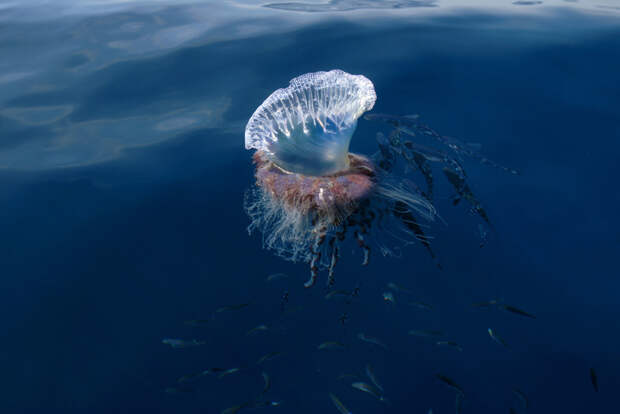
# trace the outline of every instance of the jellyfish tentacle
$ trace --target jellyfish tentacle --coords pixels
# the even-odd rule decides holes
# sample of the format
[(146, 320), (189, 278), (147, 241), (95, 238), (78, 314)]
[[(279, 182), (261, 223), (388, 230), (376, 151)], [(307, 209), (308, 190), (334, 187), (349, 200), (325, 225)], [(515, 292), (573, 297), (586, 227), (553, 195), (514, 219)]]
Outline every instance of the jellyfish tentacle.
[(389, 142), (383, 133), (379, 132), (376, 135), (376, 139), (379, 149), (379, 153), (381, 157), (377, 163), (380, 168), (386, 172), (390, 172), (393, 168), (395, 160), (395, 158), (390, 146)]
[(328, 274), (327, 287), (330, 288), (334, 286), (335, 282), (334, 269), (339, 259), (339, 249), (337, 241), (338, 240), (336, 236), (330, 237), (329, 245), (331, 253), (331, 258), (330, 263), (328, 269)]
[(426, 235), (410, 210), (404, 202), (397, 201), (393, 208), (393, 214), (400, 219), (403, 224), (413, 233), (415, 237), (426, 249), (439, 268), (441, 268), (440, 264), (437, 260), (435, 253), (431, 246), (429, 237)]
[(462, 198), (468, 201), (472, 205), (471, 209), (472, 213), (477, 215), (489, 225), (489, 227), (493, 228), (487, 213), (483, 207), (481, 202), (477, 199), (471, 190), (464, 177), (454, 170), (448, 167), (444, 167), (443, 171), (448, 180), (454, 188), (457, 193), (457, 198), (452, 202), (456, 205)]
[(368, 265), (369, 261), (370, 253), (370, 246), (367, 245), (365, 241), (364, 236), (362, 235), (360, 230), (355, 230), (354, 235), (356, 237), (359, 247), (362, 249), (363, 253), (363, 257), (362, 266), (364, 266)]
[(311, 252), (312, 256), (310, 261), (310, 265), (311, 275), (309, 280), (304, 283), (304, 287), (309, 288), (315, 285), (316, 281), (318, 277), (319, 267), (322, 255), (321, 248), (325, 240), (326, 236), (326, 228), (322, 227), (319, 231), (319, 233), (316, 238), (314, 244), (311, 248)]
[(338, 241), (342, 241), (345, 239), (348, 228), (346, 221), (343, 221), (340, 226), (338, 231), (335, 232), (336, 238), (337, 236)]
[(513, 175), (521, 175), (519, 170), (501, 165), (472, 149), (466, 144), (455, 138), (442, 135), (427, 125), (418, 121), (419, 115), (411, 115), (399, 116), (383, 114), (367, 114), (363, 117), (368, 120), (377, 120), (385, 122), (393, 126), (399, 130), (411, 136), (416, 136), (416, 131), (432, 138), (449, 148), (455, 152), (478, 160), (481, 164), (490, 166), (504, 171)]

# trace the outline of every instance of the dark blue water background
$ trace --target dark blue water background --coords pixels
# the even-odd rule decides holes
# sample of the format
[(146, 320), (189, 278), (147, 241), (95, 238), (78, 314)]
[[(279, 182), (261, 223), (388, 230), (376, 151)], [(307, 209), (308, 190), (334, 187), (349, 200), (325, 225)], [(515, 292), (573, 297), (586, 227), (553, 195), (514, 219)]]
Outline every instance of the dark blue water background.
[[(34, 18), (18, 8), (0, 10), (0, 80), (0, 212), (2, 280), (0, 291), (0, 364), (2, 371), (0, 410), (4, 413), (216, 413), (256, 396), (263, 387), (261, 371), (268, 372), (274, 384), (266, 396), (283, 404), (260, 411), (336, 414), (327, 392), (335, 393), (352, 413), (454, 413), (454, 392), (438, 382), (435, 373), (447, 374), (466, 390), (463, 413), (505, 413), (519, 404), (510, 391), (516, 387), (528, 394), (531, 413), (615, 412), (620, 381), (619, 235), (620, 33), (617, 17), (558, 8), (539, 14), (464, 12), (417, 16), (380, 15), (375, 18), (343, 12), (293, 25), (300, 13), (265, 8), (248, 14), (203, 34), (192, 32), (209, 11), (190, 12), (184, 7), (140, 7), (91, 15), (69, 14), (52, 19)], [(479, 249), (475, 220), (464, 205), (452, 207), (447, 183), (439, 184), (437, 208), (447, 224), (435, 223), (430, 232), (444, 271), (439, 271), (421, 246), (408, 246), (400, 259), (374, 255), (366, 268), (354, 244), (347, 245), (337, 269), (337, 288), (348, 289), (360, 283), (360, 297), (351, 303), (324, 300), (324, 279), (313, 289), (303, 290), (308, 265), (287, 263), (262, 249), (259, 235), (248, 236), (242, 196), (254, 183), (250, 152), (243, 150), (244, 123), (266, 96), (299, 74), (335, 68), (365, 75), (374, 82), (378, 97), (374, 112), (416, 114), (442, 133), (480, 144), (485, 156), (523, 171), (516, 177), (466, 159), (471, 184), (488, 211), (496, 230), (488, 245)], [(361, 372), (371, 362), (391, 404), (387, 405), (337, 379), (340, 374)], [(174, 394), (163, 392), (181, 376), (212, 367), (232, 368), (250, 367), (224, 378), (206, 377), (190, 385), (194, 392)], [(361, 120), (351, 149), (368, 154), (377, 150), (373, 135), (387, 126)], [(406, 335), (410, 329), (438, 329), (463, 346), (463, 352), (434, 346), (431, 340)], [(536, 321), (496, 310), (474, 309), (472, 303), (497, 298), (536, 314)], [(183, 325), (184, 320), (209, 318), (217, 307), (251, 301), (248, 309), (221, 314), (202, 328)], [(202, 339), (206, 346), (175, 350), (161, 343), (162, 338)], [(380, 295), (390, 281), (412, 290), (413, 294), (396, 293), (396, 304), (385, 304)], [(347, 351), (316, 351), (316, 345), (329, 339), (347, 343)], [(355, 339), (359, 332), (382, 339), (388, 352)], [(486, 331), (490, 326), (510, 344), (507, 350), (491, 340)], [(283, 354), (257, 368), (256, 359), (272, 350)], [(269, 332), (246, 337), (247, 330), (263, 323), (273, 327)], [(412, 299), (433, 304), (431, 312), (406, 305)], [(289, 290), (288, 309), (300, 311), (282, 314), (280, 297)], [(589, 367), (598, 372), (599, 394), (590, 385)], [(266, 283), (267, 274), (286, 272), (290, 278)], [(351, 319), (342, 326), (338, 319), (345, 311)]]

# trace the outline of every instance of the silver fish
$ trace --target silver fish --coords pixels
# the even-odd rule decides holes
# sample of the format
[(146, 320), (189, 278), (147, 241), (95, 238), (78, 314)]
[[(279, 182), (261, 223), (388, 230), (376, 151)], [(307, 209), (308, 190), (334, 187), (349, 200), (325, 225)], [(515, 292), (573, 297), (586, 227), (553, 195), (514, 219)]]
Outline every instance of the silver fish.
[(272, 359), (279, 355), (282, 352), (276, 352), (273, 352), (266, 354), (265, 355), (258, 359), (257, 364), (260, 364), (264, 362)]
[(463, 349), (462, 348), (459, 344), (453, 341), (439, 341), (435, 343), (437, 344), (435, 345), (442, 346), (448, 346), (452, 347), (456, 349), (460, 352), (462, 352)]
[(181, 377), (176, 381), (180, 383), (189, 382), (195, 380), (210, 373), (209, 369), (204, 371), (202, 371), (185, 375)]
[(265, 382), (264, 387), (261, 393), (261, 395), (266, 394), (264, 393), (268, 392), (271, 387), (271, 380), (268, 374), (264, 372), (262, 372), (262, 376), (264, 381)]
[(382, 393), (384, 393), (384, 390), (377, 380), (371, 367), (368, 363), (365, 368), (365, 370), (366, 374), (371, 381), (381, 392)]
[(497, 299), (493, 299), (485, 302), (480, 302), (472, 304), (472, 307), (489, 307), (495, 305), (496, 305), (499, 303)]
[(222, 378), (228, 375), (238, 372), (241, 369), (239, 368), (233, 368), (226, 370), (222, 372), (218, 375), (218, 378)]
[(505, 347), (508, 347), (508, 344), (501, 338), (496, 335), (494, 331), (490, 328), (488, 328), (488, 332), (491, 338), (498, 343)]
[(347, 290), (333, 290), (326, 294), (324, 298), (327, 300), (328, 300), (335, 296), (340, 296), (349, 297), (351, 294), (351, 292)]
[(501, 304), (497, 306), (503, 310), (522, 316), (534, 319), (537, 317), (530, 313), (529, 313), (510, 305)]
[(520, 390), (515, 388), (514, 390), (513, 388), (513, 393), (516, 395), (523, 405), (524, 409), (528, 409), (529, 407), (529, 402), (525, 394)]
[(329, 393), (330, 399), (331, 399), (333, 403), (341, 414), (352, 414), (343, 404), (336, 396), (331, 393)]
[(260, 325), (259, 325), (254, 328), (253, 328), (246, 332), (246, 335), (253, 335), (259, 332), (260, 331), (264, 331), (268, 330), (268, 327), (266, 325), (262, 324)]
[(359, 333), (357, 336), (360, 340), (376, 345), (386, 350), (388, 349), (386, 345), (376, 338), (368, 336), (363, 333)]
[(288, 275), (284, 273), (276, 273), (269, 275), (266, 279), (266, 281), (269, 282), (281, 279), (289, 277), (288, 276)]
[(195, 339), (190, 340), (174, 339), (170, 338), (166, 338), (162, 340), (162, 343), (169, 345), (173, 348), (182, 348), (198, 346), (203, 345), (207, 342), (203, 341), (199, 341)]
[(254, 403), (250, 402), (246, 402), (232, 407), (227, 408), (220, 413), (223, 414), (234, 414), (238, 412), (242, 409), (248, 407), (249, 407)]
[(385, 400), (380, 390), (373, 385), (362, 382), (355, 382), (351, 384), (353, 388), (354, 388), (372, 395), (381, 401)]
[(436, 374), (436, 377), (445, 384), (459, 393), (464, 394), (464, 391), (455, 381), (448, 377), (442, 374)]
[(316, 348), (319, 350), (340, 349), (344, 349), (345, 347), (346, 346), (342, 343), (337, 341), (329, 341), (322, 343)]
[(408, 303), (409, 305), (418, 307), (418, 308), (426, 310), (431, 310), (433, 309), (432, 305), (419, 301), (413, 301)]
[(392, 292), (387, 291), (382, 294), (382, 296), (385, 302), (391, 303), (395, 303), (395, 301), (394, 296)]

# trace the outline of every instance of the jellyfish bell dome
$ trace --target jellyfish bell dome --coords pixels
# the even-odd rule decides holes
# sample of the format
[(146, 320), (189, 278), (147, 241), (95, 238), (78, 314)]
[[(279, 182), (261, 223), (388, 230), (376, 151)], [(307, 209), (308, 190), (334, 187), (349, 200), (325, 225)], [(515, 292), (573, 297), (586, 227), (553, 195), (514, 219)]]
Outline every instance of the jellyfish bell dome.
[(333, 70), (305, 74), (291, 80), (288, 87), (276, 90), (258, 107), (248, 122), (245, 132), (245, 149), (255, 149), (259, 151), (278, 167), (287, 172), (311, 176), (327, 176), (347, 170), (350, 166), (349, 145), (359, 117), (374, 106), (376, 95), (372, 82), (363, 75), (352, 75), (341, 70)]

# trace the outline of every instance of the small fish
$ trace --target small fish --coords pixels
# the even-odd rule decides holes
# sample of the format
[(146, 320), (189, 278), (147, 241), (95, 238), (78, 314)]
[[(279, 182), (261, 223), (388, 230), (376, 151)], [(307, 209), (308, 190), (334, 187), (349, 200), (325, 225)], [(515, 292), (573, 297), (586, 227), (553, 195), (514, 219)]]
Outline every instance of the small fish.
[(270, 406), (278, 406), (282, 403), (279, 401), (258, 401), (253, 403), (248, 407), (252, 408), (256, 408)]
[(248, 407), (249, 407), (254, 403), (250, 402), (246, 402), (232, 407), (227, 408), (220, 413), (223, 414), (234, 414), (238, 412), (242, 409)]
[(195, 391), (191, 388), (187, 387), (169, 387), (165, 389), (165, 392), (169, 394), (186, 393), (192, 392)]
[(199, 371), (201, 372), (192, 373), (181, 377), (176, 381), (179, 383), (188, 382), (199, 378), (210, 373), (208, 369), (204, 371)]
[(266, 325), (262, 324), (260, 325), (259, 325), (254, 328), (253, 328), (246, 332), (246, 335), (253, 335), (259, 332), (260, 331), (264, 331), (268, 330), (268, 327)]
[(225, 371), (225, 369), (221, 368), (214, 367), (216, 368), (211, 368), (204, 371), (202, 371), (206, 374), (214, 374), (216, 373)]
[(417, 301), (414, 301), (407, 303), (411, 306), (415, 306), (421, 309), (427, 310), (431, 310), (433, 309), (432, 305), (423, 302)]
[(222, 372), (218, 375), (218, 378), (222, 378), (228, 375), (238, 372), (241, 369), (239, 368), (233, 368), (226, 370)]
[(519, 315), (530, 318), (535, 319), (537, 318), (534, 315), (512, 306), (503, 304), (499, 304), (498, 307), (503, 310)]
[(250, 305), (250, 303), (243, 303), (241, 304), (231, 305), (218, 308), (215, 312), (218, 313), (226, 312), (230, 311), (234, 311), (242, 309)]
[(199, 341), (195, 339), (189, 340), (188, 340), (166, 338), (162, 340), (162, 343), (169, 345), (173, 348), (182, 348), (198, 346), (203, 345), (207, 342), (203, 341)]
[(455, 401), (455, 410), (456, 414), (460, 414), (462, 412), (462, 408), (464, 397), (464, 393), (460, 392), (461, 393), (457, 393)]
[(381, 401), (384, 401), (384, 398), (381, 393), (379, 389), (378, 390), (375, 386), (362, 382), (355, 382), (351, 384), (353, 388), (360, 390), (360, 391), (368, 393), (372, 395)]
[(277, 273), (267, 276), (266, 281), (269, 282), (270, 282), (288, 277), (288, 275), (284, 273)]
[(325, 295), (324, 299), (328, 300), (334, 297), (335, 296), (340, 296), (349, 297), (351, 294), (351, 292), (347, 290), (333, 290), (331, 291)]
[(505, 347), (508, 347), (508, 344), (501, 338), (497, 336), (491, 328), (488, 328), (488, 332), (491, 338), (498, 343)]
[(351, 378), (359, 378), (359, 375), (347, 373), (343, 373), (338, 376), (337, 379), (340, 380)]
[(443, 332), (435, 330), (409, 330), (409, 335), (417, 336), (422, 337), (439, 337), (443, 336)]
[(390, 303), (395, 303), (395, 299), (394, 298), (393, 293), (388, 291), (383, 293), (382, 296), (385, 302)]
[(492, 306), (498, 304), (498, 300), (494, 299), (491, 300), (486, 302), (481, 302), (472, 304), (472, 307), (487, 307)]
[(412, 292), (411, 290), (404, 288), (392, 282), (389, 282), (387, 285), (388, 288), (395, 291), (399, 291), (404, 293), (411, 294)]
[(518, 389), (514, 388), (516, 389), (513, 389), (513, 392), (521, 402), (525, 410), (529, 408), (529, 402), (526, 396), (523, 392)]
[(453, 341), (439, 341), (435, 343), (437, 344), (435, 345), (442, 346), (447, 346), (452, 347), (456, 349), (460, 352), (462, 352), (463, 349), (462, 348), (459, 344)]
[(362, 341), (376, 345), (386, 350), (388, 349), (386, 345), (376, 338), (368, 336), (363, 333), (359, 333), (356, 337)]
[(592, 384), (595, 391), (595, 392), (599, 392), (598, 382), (597, 375), (594, 369), (595, 368), (590, 368), (590, 379)]
[(464, 391), (455, 381), (448, 377), (442, 374), (436, 374), (436, 377), (445, 384), (451, 388), (452, 388), (462, 394), (464, 394)]
[(261, 393), (261, 395), (263, 395), (267, 392), (268, 392), (271, 387), (271, 380), (268, 374), (264, 372), (262, 372), (262, 376), (264, 381), (265, 382), (264, 387)]
[(210, 320), (206, 319), (199, 319), (195, 320), (192, 320), (184, 321), (184, 324), (187, 325), (191, 326), (200, 327), (207, 325)]
[(321, 343), (317, 348), (318, 350), (322, 350), (327, 349), (325, 350), (336, 349), (344, 349), (345, 347), (346, 346), (342, 343), (337, 341), (326, 341), (328, 342)]
[(266, 354), (257, 360), (257, 364), (260, 364), (264, 362), (272, 359), (282, 353), (277, 351), (275, 352), (273, 352)]
[(384, 391), (383, 387), (380, 385), (375, 376), (370, 365), (371, 364), (367, 364), (365, 368), (365, 371), (367, 376), (376, 387), (383, 393)]
[(331, 399), (333, 403), (341, 414), (352, 414), (343, 404), (336, 396), (331, 393), (329, 393), (330, 399)]

